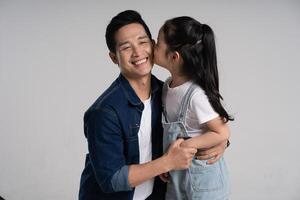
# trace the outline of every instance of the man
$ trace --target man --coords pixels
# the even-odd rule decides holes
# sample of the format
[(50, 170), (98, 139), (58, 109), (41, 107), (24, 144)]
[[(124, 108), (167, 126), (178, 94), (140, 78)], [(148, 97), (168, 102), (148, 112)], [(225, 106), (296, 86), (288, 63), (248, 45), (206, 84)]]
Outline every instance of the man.
[[(184, 148), (180, 146), (182, 139), (175, 141), (169, 148), (168, 152), (162, 156), (161, 101), (161, 94), (162, 82), (151, 74), (153, 63), (153, 42), (149, 29), (139, 14), (134, 11), (125, 11), (120, 13), (112, 19), (106, 30), (106, 42), (110, 51), (109, 55), (113, 62), (120, 67), (120, 75), (86, 112), (84, 118), (84, 129), (88, 142), (89, 153), (86, 157), (85, 168), (81, 177), (79, 200), (109, 199), (122, 200), (164, 199), (165, 185), (155, 176), (169, 171), (188, 168), (197, 150), (193, 148)], [(215, 154), (215, 150), (210, 150)]]

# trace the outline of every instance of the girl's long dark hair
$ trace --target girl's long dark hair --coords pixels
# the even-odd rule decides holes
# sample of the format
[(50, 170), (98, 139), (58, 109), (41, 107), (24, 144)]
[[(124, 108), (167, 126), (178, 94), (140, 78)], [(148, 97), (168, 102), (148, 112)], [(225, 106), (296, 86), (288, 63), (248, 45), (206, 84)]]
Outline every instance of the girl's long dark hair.
[(182, 57), (184, 65), (182, 73), (189, 77), (204, 90), (213, 108), (224, 120), (226, 122), (234, 120), (226, 111), (221, 103), (222, 97), (219, 91), (219, 81), (217, 65), (217, 60), (215, 42), (213, 30), (207, 25), (199, 22), (191, 17), (184, 16), (182, 17), (177, 17), (166, 21), (162, 28), (165, 41), (168, 47), (168, 51), (177, 51)]

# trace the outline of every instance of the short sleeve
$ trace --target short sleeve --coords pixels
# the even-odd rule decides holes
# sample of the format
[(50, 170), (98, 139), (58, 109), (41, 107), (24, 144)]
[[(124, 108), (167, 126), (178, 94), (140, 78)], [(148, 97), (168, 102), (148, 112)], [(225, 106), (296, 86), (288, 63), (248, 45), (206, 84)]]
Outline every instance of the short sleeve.
[(201, 88), (196, 88), (192, 95), (190, 103), (190, 109), (194, 114), (194, 115), (197, 119), (200, 125), (201, 124), (205, 123), (219, 116), (219, 114), (214, 110), (209, 101), (208, 98), (205, 93)]

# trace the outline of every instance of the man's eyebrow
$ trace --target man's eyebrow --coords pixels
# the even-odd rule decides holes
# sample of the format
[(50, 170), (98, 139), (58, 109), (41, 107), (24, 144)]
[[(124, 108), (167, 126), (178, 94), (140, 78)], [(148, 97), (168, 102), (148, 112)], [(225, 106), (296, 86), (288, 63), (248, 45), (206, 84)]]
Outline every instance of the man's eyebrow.
[(148, 39), (150, 38), (146, 35), (138, 37), (138, 39)]
[(119, 43), (118, 47), (119, 45), (119, 47), (130, 43), (128, 41), (124, 41), (124, 42)]

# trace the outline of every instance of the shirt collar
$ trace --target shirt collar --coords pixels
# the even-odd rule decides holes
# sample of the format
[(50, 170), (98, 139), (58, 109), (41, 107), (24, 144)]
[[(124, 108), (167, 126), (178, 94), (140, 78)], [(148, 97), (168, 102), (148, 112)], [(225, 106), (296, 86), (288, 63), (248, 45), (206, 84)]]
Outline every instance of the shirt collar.
[[(126, 78), (121, 74), (120, 74), (118, 78), (119, 83), (120, 81), (121, 88), (122, 88), (124, 92), (126, 97), (131, 104), (136, 106), (141, 104), (142, 102), (136, 94), (132, 87), (131, 86)], [(158, 87), (159, 88), (157, 79), (151, 74), (151, 96), (154, 96), (154, 93), (158, 91)]]

